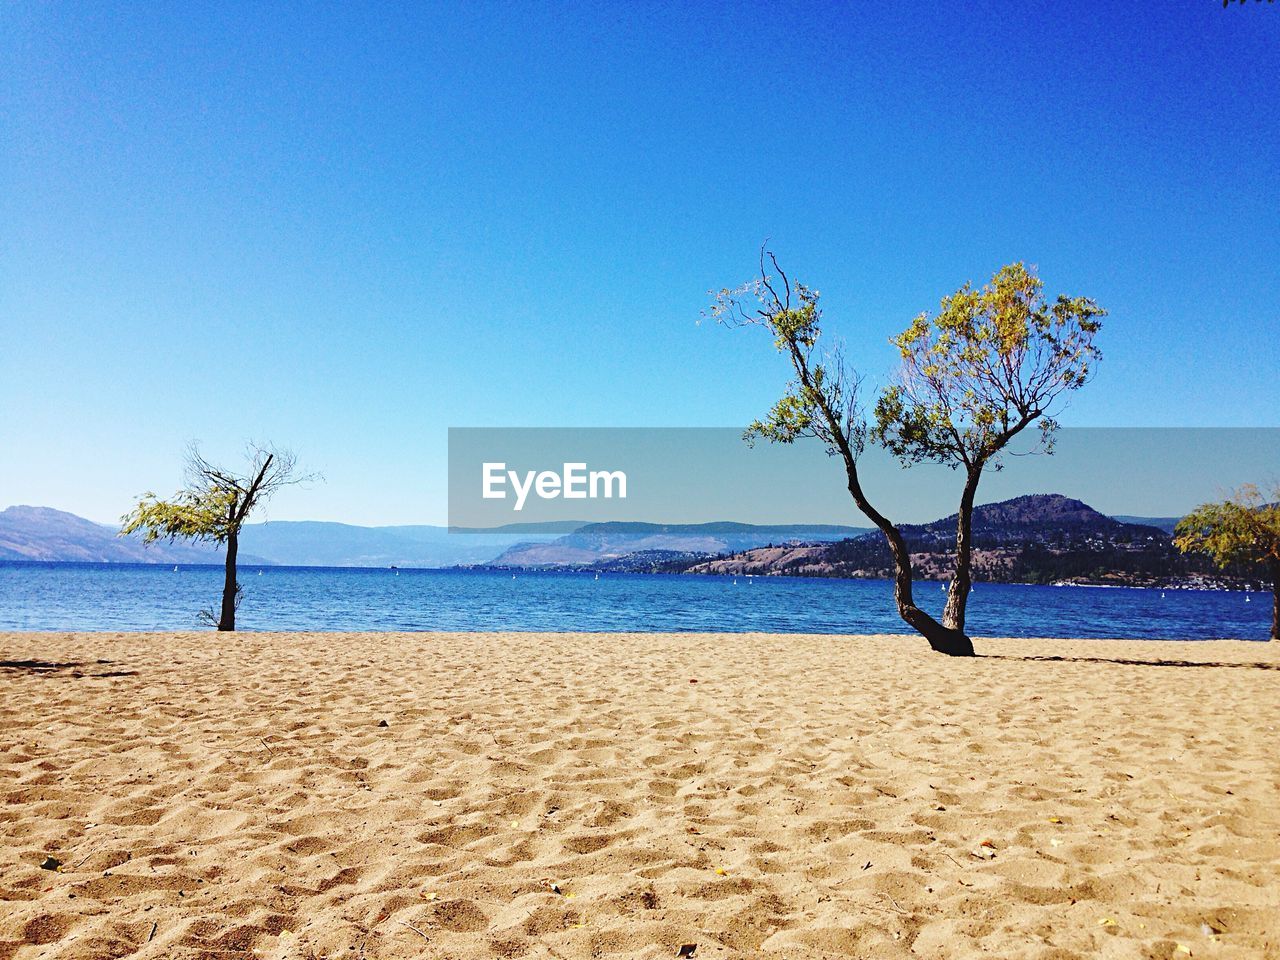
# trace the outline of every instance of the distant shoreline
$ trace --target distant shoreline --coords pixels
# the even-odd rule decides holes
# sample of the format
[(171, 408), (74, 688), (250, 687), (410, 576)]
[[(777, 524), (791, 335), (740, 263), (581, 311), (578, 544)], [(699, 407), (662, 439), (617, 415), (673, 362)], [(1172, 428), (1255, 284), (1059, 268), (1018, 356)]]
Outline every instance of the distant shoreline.
[[(318, 571), (340, 571), (467, 574), (476, 573), (514, 573), (526, 575), (586, 576), (598, 574), (602, 576), (635, 578), (673, 577), (779, 579), (802, 582), (839, 581), (892, 583), (892, 578), (884, 576), (840, 576), (796, 575), (776, 573), (728, 573), (693, 571), (607, 571), (589, 567), (526, 567), (479, 564), (430, 567), (365, 565), (345, 566), (249, 562), (238, 564), (241, 570)], [(975, 580), (975, 586), (1077, 587), (1103, 589), (1158, 590), (1165, 591), (1266, 593), (1270, 588), (1269, 584), (1251, 585), (1229, 582), (1225, 579), (1206, 585), (1177, 581), (1155, 584), (1072, 582), (1039, 583), (1026, 581)], [(171, 569), (176, 565), (180, 570), (201, 569), (223, 571), (223, 563), (175, 563), (168, 561), (58, 560), (0, 559), (0, 566), (56, 566), (106, 568)], [(944, 584), (948, 581), (932, 578), (920, 578), (913, 582), (920, 585)]]

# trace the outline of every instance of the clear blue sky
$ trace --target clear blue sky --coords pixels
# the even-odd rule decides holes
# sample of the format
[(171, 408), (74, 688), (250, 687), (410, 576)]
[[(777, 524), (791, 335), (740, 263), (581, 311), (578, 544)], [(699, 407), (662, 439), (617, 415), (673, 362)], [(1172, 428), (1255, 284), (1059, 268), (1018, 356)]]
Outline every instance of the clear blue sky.
[(787, 377), (764, 336), (695, 324), (708, 288), (746, 280), (765, 236), (797, 274), (823, 291), (830, 325), (874, 380), (894, 363), (885, 339), (946, 292), (1018, 258), (1037, 264), (1050, 290), (1091, 295), (1109, 309), (1103, 370), (1062, 419), (1072, 425), (1280, 425), (1280, 5), (1177, 0), (1167, 3), (809, 4), (487, 4), (334, 6), (5, 3), (0, 16), (0, 505), (36, 502), (111, 521), (144, 489), (172, 490), (183, 445), (193, 436), (221, 455), (253, 436), (292, 445), (328, 482), (284, 495), (270, 516), (375, 523), (444, 521), (447, 426), (738, 425), (765, 411)]

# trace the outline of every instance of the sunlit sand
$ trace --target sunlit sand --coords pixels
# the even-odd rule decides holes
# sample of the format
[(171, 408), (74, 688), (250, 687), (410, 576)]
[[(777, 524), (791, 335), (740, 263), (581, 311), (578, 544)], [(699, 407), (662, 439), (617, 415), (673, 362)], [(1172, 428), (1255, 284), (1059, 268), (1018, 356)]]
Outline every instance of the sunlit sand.
[(1280, 955), (1280, 651), (1275, 643), (979, 640), (976, 661), (934, 656), (918, 638), (761, 635), (12, 634), (0, 636), (0, 958), (623, 957), (706, 957), (1259, 957)]

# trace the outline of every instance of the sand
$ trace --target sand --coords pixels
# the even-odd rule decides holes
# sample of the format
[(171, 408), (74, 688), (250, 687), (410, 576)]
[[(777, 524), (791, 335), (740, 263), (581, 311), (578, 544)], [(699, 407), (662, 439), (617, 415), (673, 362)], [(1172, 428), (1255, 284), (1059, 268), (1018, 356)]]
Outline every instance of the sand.
[(980, 640), (975, 661), (943, 659), (914, 638), (755, 635), (245, 634), (0, 634), (0, 958), (315, 958), (670, 957), (696, 943), (695, 957), (1280, 957), (1280, 644)]

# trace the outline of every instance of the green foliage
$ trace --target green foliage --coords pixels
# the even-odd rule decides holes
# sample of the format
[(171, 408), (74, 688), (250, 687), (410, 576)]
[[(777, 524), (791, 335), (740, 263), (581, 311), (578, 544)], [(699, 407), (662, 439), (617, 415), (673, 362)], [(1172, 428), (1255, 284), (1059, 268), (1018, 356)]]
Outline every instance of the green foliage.
[(902, 364), (898, 381), (883, 391), (876, 404), (873, 437), (906, 464), (926, 460), (966, 467), (999, 466), (995, 458), (1013, 437), (1038, 420), (1043, 443), (1050, 449), (1057, 424), (1048, 413), (1061, 394), (1081, 388), (1091, 377), (1101, 354), (1093, 342), (1106, 312), (1089, 298), (1060, 296), (1051, 304), (1045, 300), (1042, 281), (1021, 262), (1005, 266), (980, 291), (967, 284), (943, 299), (937, 316), (922, 313), (892, 343), (899, 348)]
[(744, 437), (751, 444), (757, 439), (781, 443), (791, 443), (798, 438), (811, 434), (816, 403), (811, 391), (795, 383), (791, 383), (784, 394), (773, 406), (765, 418), (753, 420), (746, 429)]
[(153, 492), (145, 494), (135, 509), (123, 518), (122, 534), (126, 535), (143, 530), (143, 542), (150, 543), (163, 539), (171, 541), (182, 539), (224, 542), (232, 531), (230, 521), (235, 515), (238, 497), (237, 491), (214, 488), (180, 491), (168, 500), (160, 500)]
[(123, 518), (121, 536), (142, 530), (144, 542), (185, 539), (222, 543), (235, 536), (254, 507), (271, 496), (282, 486), (312, 479), (315, 475), (295, 476), (295, 457), (290, 451), (250, 444), (246, 452), (247, 469), (241, 475), (207, 462), (193, 442), (186, 455), (186, 487), (164, 501), (150, 491), (141, 498), (136, 508)]
[(1206, 553), (1221, 567), (1261, 562), (1280, 563), (1280, 484), (1272, 490), (1269, 502), (1258, 487), (1250, 484), (1243, 487), (1225, 501), (1202, 504), (1177, 523), (1174, 544), (1184, 552), (1194, 551)]
[[(773, 337), (775, 348), (789, 358), (795, 375), (765, 418), (752, 421), (743, 436), (750, 444), (758, 439), (789, 444), (802, 437), (814, 437), (823, 441), (832, 453), (848, 451), (854, 455), (861, 451), (865, 437), (865, 425), (861, 420), (856, 400), (858, 379), (845, 365), (839, 350), (832, 350), (822, 357), (814, 356), (821, 334), (820, 292), (790, 279), (778, 266), (772, 254), (762, 253), (760, 277), (735, 289), (726, 288), (712, 294), (714, 299), (704, 316), (729, 325), (756, 325), (765, 327)], [(773, 276), (766, 272), (766, 255), (776, 272)]]

